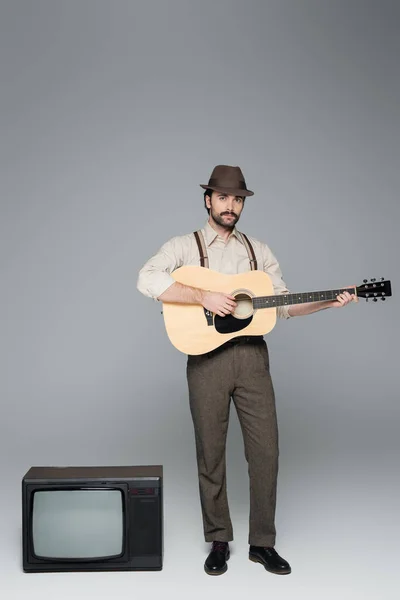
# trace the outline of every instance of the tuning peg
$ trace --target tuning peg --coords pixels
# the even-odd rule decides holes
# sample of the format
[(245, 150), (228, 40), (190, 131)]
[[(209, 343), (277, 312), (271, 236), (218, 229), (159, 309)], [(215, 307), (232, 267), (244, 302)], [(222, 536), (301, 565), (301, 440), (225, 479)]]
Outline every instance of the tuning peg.
[(384, 301), (387, 299), (385, 297), (381, 297), (381, 300)]
[(371, 278), (371, 282), (375, 282), (376, 280), (376, 278)]
[(372, 301), (377, 302), (378, 299), (376, 297), (372, 299), (374, 300)]
[(381, 281), (384, 281), (384, 277), (381, 277)]
[(363, 279), (363, 283), (367, 283), (368, 280), (367, 279)]

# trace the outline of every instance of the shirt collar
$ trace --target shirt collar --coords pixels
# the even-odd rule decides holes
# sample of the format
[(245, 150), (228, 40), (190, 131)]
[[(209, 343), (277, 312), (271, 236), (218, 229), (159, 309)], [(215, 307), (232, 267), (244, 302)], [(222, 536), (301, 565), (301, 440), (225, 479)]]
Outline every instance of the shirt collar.
[[(204, 227), (205, 237), (205, 241), (208, 247), (209, 247), (219, 234), (215, 231), (208, 221), (207, 221)], [(235, 226), (234, 228), (228, 239), (229, 241), (230, 237), (235, 236), (238, 241), (243, 244), (243, 242), (240, 233), (237, 229)]]

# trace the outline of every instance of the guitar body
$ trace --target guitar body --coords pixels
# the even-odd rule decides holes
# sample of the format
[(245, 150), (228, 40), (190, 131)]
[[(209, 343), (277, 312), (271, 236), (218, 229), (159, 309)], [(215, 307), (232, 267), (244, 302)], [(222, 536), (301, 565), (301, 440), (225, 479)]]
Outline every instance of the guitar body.
[(178, 282), (186, 285), (203, 289), (226, 293), (234, 296), (238, 304), (233, 314), (222, 317), (207, 312), (201, 305), (177, 303), (163, 303), (163, 310), (164, 320), (167, 333), (172, 344), (183, 353), (195, 355), (206, 353), (218, 347), (232, 338), (243, 335), (263, 335), (272, 330), (276, 323), (276, 307), (259, 310), (253, 308), (252, 298), (259, 296), (273, 295), (274, 291), (270, 277), (263, 271), (256, 270), (234, 275), (227, 275), (199, 266), (182, 266), (170, 274)]

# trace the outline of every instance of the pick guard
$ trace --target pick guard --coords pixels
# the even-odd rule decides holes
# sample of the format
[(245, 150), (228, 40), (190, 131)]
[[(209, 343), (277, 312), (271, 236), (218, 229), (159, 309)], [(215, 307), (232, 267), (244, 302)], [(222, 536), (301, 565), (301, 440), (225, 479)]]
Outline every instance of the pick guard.
[(227, 334), (240, 331), (244, 329), (252, 322), (253, 315), (246, 319), (238, 319), (231, 315), (227, 315), (224, 317), (220, 317), (219, 315), (215, 315), (214, 321), (214, 325), (217, 332), (223, 334)]

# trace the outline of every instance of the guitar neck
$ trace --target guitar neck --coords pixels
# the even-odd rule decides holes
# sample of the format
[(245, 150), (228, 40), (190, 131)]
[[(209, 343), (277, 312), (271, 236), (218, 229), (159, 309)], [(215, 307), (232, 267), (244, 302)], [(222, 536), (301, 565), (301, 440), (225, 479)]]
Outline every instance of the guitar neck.
[(287, 294), (282, 294), (270, 296), (261, 296), (253, 298), (253, 306), (255, 309), (276, 307), (277, 306), (298, 304), (329, 300), (334, 300), (342, 292), (347, 291), (351, 294), (356, 294), (356, 287), (340, 288), (340, 289), (320, 291), (299, 293)]

